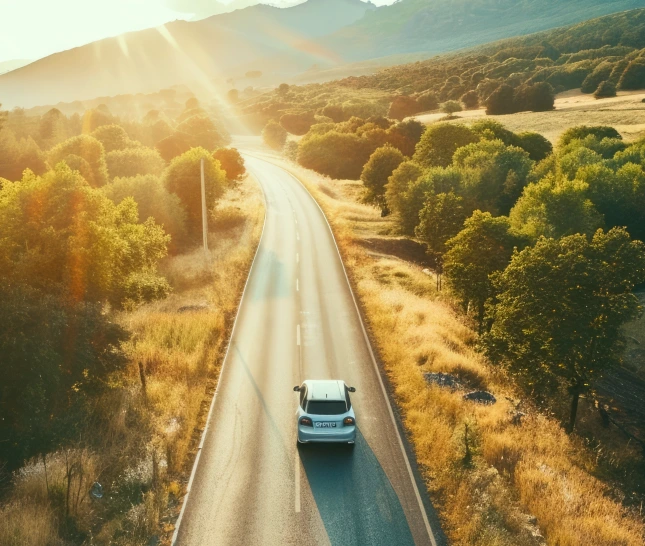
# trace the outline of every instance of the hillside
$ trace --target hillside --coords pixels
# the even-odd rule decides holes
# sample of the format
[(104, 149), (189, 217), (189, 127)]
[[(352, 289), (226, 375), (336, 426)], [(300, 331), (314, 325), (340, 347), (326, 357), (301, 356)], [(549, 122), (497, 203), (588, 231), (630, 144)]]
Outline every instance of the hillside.
[[(412, 53), (451, 51), (510, 36), (521, 35), (577, 22), (596, 16), (642, 6), (642, 0), (524, 0), (519, 4), (511, 0), (448, 1), (402, 0), (390, 6), (378, 7), (360, 0), (309, 0), (289, 8), (257, 5), (191, 22), (177, 21), (158, 28), (125, 34), (52, 55), (0, 77), (0, 96), (5, 106), (32, 106), (104, 96), (148, 92), (179, 84), (187, 84), (196, 92), (224, 94), (232, 84), (239, 89), (276, 84), (305, 74), (307, 82), (333, 78), (339, 68), (354, 62)], [(262, 71), (262, 78), (246, 78), (245, 73)], [(391, 64), (385, 59), (380, 65)]]
[(423, 51), (438, 53), (486, 43), (506, 37), (522, 35), (571, 24), (619, 11), (643, 7), (642, 0), (434, 0), (403, 0), (368, 14), (361, 20), (324, 39), (322, 43), (336, 51), (347, 52), (347, 59), (357, 60), (400, 53)]
[(266, 66), (259, 60), (289, 52), (289, 65), (301, 61), (302, 70), (323, 59), (331, 63), (343, 62), (335, 53), (323, 50), (312, 40), (356, 21), (367, 11), (375, 9), (374, 5), (355, 0), (310, 0), (305, 3), (288, 9), (259, 5), (195, 22), (177, 21), (155, 29), (149, 29), (99, 41), (77, 48), (52, 55), (0, 77), (0, 96), (5, 106), (30, 106), (61, 101), (81, 100), (98, 96), (155, 91), (175, 84), (188, 83), (211, 92), (215, 89), (213, 81), (220, 86), (233, 73), (255, 61), (262, 71)]

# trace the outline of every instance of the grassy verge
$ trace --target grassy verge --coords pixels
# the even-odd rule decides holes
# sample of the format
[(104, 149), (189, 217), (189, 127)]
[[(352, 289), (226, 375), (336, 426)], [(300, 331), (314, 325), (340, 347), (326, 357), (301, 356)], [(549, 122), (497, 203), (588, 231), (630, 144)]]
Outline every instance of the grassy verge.
[[(566, 436), (555, 417), (536, 410), (528, 401), (521, 400), (510, 379), (489, 365), (475, 350), (476, 335), (467, 317), (462, 316), (452, 304), (449, 293), (436, 291), (434, 279), (400, 250), (406, 246), (389, 235), (393, 226), (375, 210), (359, 204), (360, 182), (331, 181), (290, 163), (280, 163), (303, 180), (325, 211), (333, 227), (346, 264), (367, 319), (369, 330), (389, 379), (428, 488), (451, 545), (505, 545), (524, 546), (544, 544), (563, 546), (592, 545), (642, 545), (645, 527), (636, 500), (625, 495), (642, 483), (642, 455), (616, 431), (599, 428), (597, 413), (584, 404), (577, 435)], [(426, 372), (452, 373), (464, 387), (455, 391), (427, 384), (423, 377)], [(493, 406), (481, 406), (462, 400), (464, 391), (473, 388), (492, 391), (499, 401)], [(514, 419), (519, 411), (525, 416)]]
[[(261, 192), (255, 181), (248, 177), (220, 201), (210, 228), (210, 252), (206, 256), (201, 249), (167, 259), (161, 269), (173, 287), (173, 294), (165, 300), (117, 314), (116, 318), (133, 336), (124, 348), (130, 361), (126, 372), (112, 378), (112, 388), (100, 399), (91, 401), (93, 409), (83, 427), (85, 432), (75, 445), (31, 462), (15, 477), (11, 491), (0, 509), (0, 544), (5, 546), (76, 544), (85, 543), (130, 546), (150, 543), (151, 537), (166, 538), (172, 529), (206, 413), (218, 379), (221, 362), (237, 306), (261, 231), (264, 214)], [(87, 493), (95, 480), (102, 485), (102, 498), (94, 499)]]

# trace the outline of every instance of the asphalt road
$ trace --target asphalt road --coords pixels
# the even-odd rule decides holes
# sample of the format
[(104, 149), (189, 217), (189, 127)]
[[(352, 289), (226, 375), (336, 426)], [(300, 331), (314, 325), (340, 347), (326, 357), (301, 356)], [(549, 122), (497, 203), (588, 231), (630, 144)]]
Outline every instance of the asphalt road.
[[(267, 203), (265, 227), (239, 311), (207, 428), (175, 539), (175, 544), (200, 546), (215, 545), (427, 545), (435, 541), (396, 428), (330, 229), (320, 208), (300, 183), (284, 170), (259, 158), (246, 156), (247, 169), (260, 181)], [(341, 379), (358, 390), (352, 397), (359, 428), (358, 442), (353, 450), (346, 446), (296, 446), (296, 411), (299, 395), (291, 389), (306, 379)]]

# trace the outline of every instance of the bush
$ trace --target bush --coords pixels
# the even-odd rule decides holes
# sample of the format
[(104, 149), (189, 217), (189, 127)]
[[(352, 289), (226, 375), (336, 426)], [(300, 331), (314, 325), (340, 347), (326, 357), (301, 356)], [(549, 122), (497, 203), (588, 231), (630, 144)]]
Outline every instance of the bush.
[(514, 93), (513, 88), (505, 84), (503, 84), (490, 94), (486, 102), (486, 115), (501, 115), (514, 113), (516, 111), (514, 101)]
[(106, 161), (110, 178), (125, 177), (133, 177), (139, 175), (160, 175), (163, 171), (165, 167), (165, 163), (158, 151), (150, 148), (142, 147), (137, 148), (131, 148), (109, 152), (106, 156)]
[(475, 109), (479, 107), (479, 95), (475, 90), (471, 90), (462, 95), (460, 99), (466, 109)]
[(553, 89), (550, 84), (543, 82), (532, 85), (525, 85), (521, 87), (515, 92), (514, 101), (516, 111), (532, 111), (536, 112), (549, 111), (553, 110), (555, 98)]
[(448, 115), (449, 117), (453, 117), (454, 114), (463, 110), (462, 106), (460, 102), (453, 100), (445, 102), (442, 106), (442, 111)]
[(587, 126), (584, 125), (568, 128), (561, 136), (557, 145), (561, 148), (568, 145), (572, 141), (577, 139), (582, 140), (591, 134), (601, 141), (603, 138), (618, 139), (622, 139), (622, 137), (618, 131), (614, 128), (609, 126)]
[(314, 114), (311, 112), (306, 112), (302, 113), (291, 113), (285, 114), (280, 117), (280, 125), (288, 132), (294, 135), (302, 136), (306, 134), (315, 122)]
[(446, 167), (451, 164), (453, 156), (456, 150), (461, 147), (479, 140), (479, 136), (474, 133), (471, 129), (463, 125), (455, 124), (440, 123), (431, 125), (424, 133), (416, 148), (414, 159), (421, 167), (426, 168), (437, 166)]
[(517, 146), (528, 152), (530, 159), (537, 162), (541, 161), (552, 153), (553, 147), (550, 141), (538, 133), (532, 132), (525, 132), (515, 135), (515, 141)]
[(106, 154), (115, 150), (123, 150), (137, 144), (130, 140), (125, 130), (119, 125), (111, 124), (113, 125), (104, 125), (93, 131), (91, 135), (103, 144)]
[(279, 124), (271, 119), (262, 132), (263, 140), (267, 145), (275, 150), (281, 150), (286, 142), (287, 136), (287, 131)]
[(201, 147), (210, 150), (220, 147), (225, 144), (227, 139), (222, 132), (218, 129), (213, 121), (206, 115), (201, 114), (192, 116), (185, 120), (177, 127), (177, 131), (185, 134), (189, 136), (189, 140), (191, 147)]
[(185, 134), (176, 132), (160, 140), (155, 146), (155, 147), (159, 154), (167, 163), (191, 149), (190, 137)]
[(402, 95), (395, 97), (389, 108), (388, 117), (399, 120), (400, 121), (421, 111), (422, 109), (414, 98), (409, 96)]
[(366, 140), (353, 133), (341, 133), (334, 131), (330, 131), (323, 134), (315, 134), (306, 137), (299, 143), (298, 161), (300, 165), (336, 179), (359, 179), (365, 164), (371, 155), (371, 151)]
[(419, 95), (416, 99), (419, 109), (419, 111), (423, 112), (427, 111), (436, 110), (439, 106), (439, 102), (437, 96), (432, 92), (428, 91)]
[(608, 81), (602, 81), (594, 93), (594, 97), (597, 99), (608, 98), (616, 96), (616, 86), (612, 82)]
[(641, 57), (630, 62), (621, 77), (618, 83), (618, 89), (625, 90), (636, 90), (645, 89), (645, 59)]

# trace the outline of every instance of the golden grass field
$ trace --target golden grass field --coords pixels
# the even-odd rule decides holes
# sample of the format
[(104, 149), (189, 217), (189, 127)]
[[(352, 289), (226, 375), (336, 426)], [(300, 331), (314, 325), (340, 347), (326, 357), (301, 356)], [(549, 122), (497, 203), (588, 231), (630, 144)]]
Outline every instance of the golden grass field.
[[(642, 454), (616, 432), (598, 429), (597, 416), (590, 404), (582, 403), (577, 435), (567, 436), (554, 417), (539, 412), (529, 403), (520, 399), (510, 380), (486, 362), (474, 349), (476, 335), (469, 319), (456, 310), (447, 291), (437, 293), (435, 279), (423, 271), (423, 266), (393, 255), (388, 249), (399, 246), (400, 239), (390, 236), (392, 224), (375, 209), (359, 203), (361, 182), (330, 180), (287, 161), (273, 159), (301, 179), (323, 207), (331, 223), (368, 324), (368, 328), (393, 391), (429, 491), (451, 545), (459, 546), (530, 546), (544, 544), (562, 546), (642, 546), (645, 535), (642, 508), (620, 504), (630, 486), (626, 477), (642, 460)], [(454, 374), (466, 384), (492, 391), (499, 401), (491, 407), (463, 401), (462, 393), (427, 385), (422, 372), (444, 372)], [(465, 460), (464, 433), (468, 424), (471, 461)], [(512, 415), (519, 410), (526, 414), (519, 426), (511, 423)], [(599, 441), (592, 447), (584, 438), (592, 432)]]
[[(468, 110), (458, 114), (453, 122), (469, 124), (487, 117), (496, 120), (513, 132), (531, 131), (538, 132), (554, 143), (563, 132), (570, 127), (578, 125), (609, 125), (615, 127), (629, 142), (645, 136), (645, 103), (642, 102), (645, 97), (644, 92), (621, 92), (614, 98), (596, 100), (593, 95), (583, 94), (577, 89), (557, 95), (555, 103), (555, 110), (547, 112), (524, 112), (501, 116), (486, 116), (485, 109)], [(429, 113), (415, 116), (419, 121), (427, 124), (443, 118), (446, 114), (438, 113)]]
[[(258, 184), (250, 176), (225, 195), (219, 203), (210, 226), (210, 251), (207, 257), (201, 249), (166, 259), (160, 268), (173, 287), (173, 294), (166, 299), (118, 315), (118, 321), (133, 334), (125, 347), (130, 363), (125, 373), (113, 378), (113, 388), (96, 403), (96, 413), (88, 418), (87, 433), (89, 437), (75, 448), (51, 454), (44, 460), (33, 461), (23, 469), (7, 502), (0, 509), (0, 545), (5, 546), (33, 546), (66, 544), (58, 538), (58, 528), (63, 522), (68, 469), (72, 466), (70, 519), (66, 524), (67, 533), (91, 536), (91, 544), (131, 546), (148, 543), (151, 536), (167, 537), (172, 530), (172, 512), (178, 510), (209, 404), (217, 382), (222, 358), (241, 294), (260, 235), (264, 216), (263, 198)], [(90, 501), (85, 494), (95, 480), (103, 484), (106, 495), (102, 501)], [(144, 365), (147, 389), (143, 393), (138, 362)]]

